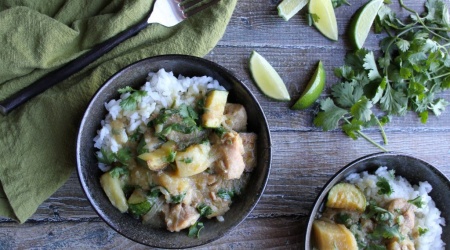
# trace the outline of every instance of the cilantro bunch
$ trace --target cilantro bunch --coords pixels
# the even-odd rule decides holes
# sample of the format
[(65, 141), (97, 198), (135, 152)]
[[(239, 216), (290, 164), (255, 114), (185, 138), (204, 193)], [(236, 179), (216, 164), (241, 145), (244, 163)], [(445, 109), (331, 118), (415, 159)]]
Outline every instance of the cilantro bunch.
[(320, 127), (325, 131), (341, 128), (350, 138), (357, 139), (361, 136), (383, 150), (388, 151), (361, 131), (365, 128), (379, 126), (385, 144), (387, 144), (387, 138), (383, 126), (392, 120), (392, 116), (403, 116), (409, 111), (416, 112), (422, 123), (426, 123), (430, 112), (438, 117), (449, 103), (437, 95), (450, 88), (450, 58), (448, 50), (450, 43), (450, 19), (446, 5), (442, 0), (427, 0), (425, 4), (426, 12), (421, 15), (404, 5), (403, 1), (399, 0), (400, 6), (411, 13), (409, 20), (403, 21), (396, 17), (396, 13), (386, 5), (381, 6), (374, 24), (374, 28), (377, 33), (385, 32), (386, 37), (380, 41), (380, 51), (375, 52), (364, 49), (357, 50), (346, 55), (345, 64), (333, 73), (343, 81), (332, 86), (331, 97), (320, 101), (320, 109), (314, 120), (314, 125)]

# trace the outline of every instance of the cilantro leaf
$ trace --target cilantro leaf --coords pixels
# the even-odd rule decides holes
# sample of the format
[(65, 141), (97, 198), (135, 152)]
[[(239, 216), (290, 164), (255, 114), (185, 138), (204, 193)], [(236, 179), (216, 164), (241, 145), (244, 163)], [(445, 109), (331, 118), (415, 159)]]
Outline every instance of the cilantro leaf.
[(313, 122), (315, 126), (322, 127), (323, 131), (327, 131), (335, 129), (339, 126), (339, 122), (344, 116), (348, 114), (348, 111), (344, 109), (340, 108), (336, 106), (331, 98), (326, 98), (328, 99), (322, 100), (320, 102), (320, 107), (322, 110), (316, 116)]
[(234, 191), (230, 190), (223, 189), (219, 189), (217, 193), (218, 196), (224, 200), (231, 200), (234, 196), (235, 195)]
[(363, 95), (351, 108), (351, 114), (357, 119), (364, 122), (370, 121), (372, 116), (372, 111), (371, 109), (373, 105), (371, 101), (366, 98), (368, 97), (364, 96)]
[(418, 228), (419, 236), (421, 236), (429, 231), (429, 229), (427, 228), (423, 228), (419, 226)]
[(128, 163), (132, 157), (132, 153), (130, 148), (129, 147), (125, 147), (120, 149), (119, 149), (117, 153), (116, 154), (116, 159), (121, 163), (124, 165), (128, 165)]
[(389, 225), (383, 223), (379, 223), (375, 228), (372, 234), (373, 237), (377, 238), (381, 238), (388, 239), (397, 238), (403, 240), (404, 238), (402, 234), (400, 233), (398, 225), (389, 226)]
[(125, 110), (134, 110), (137, 108), (137, 104), (141, 99), (143, 97), (147, 95), (147, 92), (142, 90), (136, 90), (128, 86), (127, 87), (119, 89), (119, 91), (118, 92), (122, 94), (126, 93), (130, 93), (130, 95), (126, 98), (121, 101), (119, 105)]
[(213, 211), (211, 207), (205, 204), (201, 204), (197, 207), (197, 211), (201, 214), (199, 215), (205, 217), (207, 216), (211, 214), (212, 214)]
[(189, 229), (188, 236), (194, 238), (199, 238), (200, 232), (204, 227), (203, 223), (201, 222), (196, 222), (196, 223), (192, 225)]
[(377, 64), (376, 66), (376, 61), (374, 55), (372, 51), (368, 52), (370, 53), (367, 53), (363, 60), (364, 62), (363, 66), (365, 69), (369, 71), (368, 76), (370, 80), (374, 80), (381, 77), (380, 73), (378, 71)]
[(119, 178), (119, 177), (124, 175), (128, 175), (129, 173), (128, 169), (124, 167), (116, 167), (112, 169), (109, 172), (111, 176), (111, 177), (115, 178)]
[(107, 165), (111, 165), (115, 160), (115, 155), (112, 151), (102, 148), (100, 150), (100, 154), (97, 154), (97, 158), (99, 162)]
[(411, 200), (408, 200), (408, 203), (410, 203), (414, 205), (418, 208), (422, 208), (425, 204), (425, 202), (423, 201), (421, 196), (420, 195), (415, 198)]
[(387, 179), (383, 177), (379, 177), (377, 182), (376, 185), (379, 188), (378, 193), (379, 194), (381, 195), (386, 194), (388, 196), (390, 196), (394, 191), (390, 185)]
[(186, 195), (186, 193), (182, 193), (182, 194), (171, 196), (171, 198), (169, 202), (170, 203), (181, 203)]

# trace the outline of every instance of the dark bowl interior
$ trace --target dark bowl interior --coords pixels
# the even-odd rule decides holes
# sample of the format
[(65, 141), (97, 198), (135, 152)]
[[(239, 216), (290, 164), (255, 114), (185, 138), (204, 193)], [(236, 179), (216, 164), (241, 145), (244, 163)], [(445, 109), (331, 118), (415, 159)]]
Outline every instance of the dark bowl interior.
[(326, 197), (330, 189), (336, 184), (352, 173), (367, 171), (374, 172), (379, 166), (385, 166), (389, 169), (394, 169), (397, 176), (402, 176), (408, 180), (413, 185), (426, 180), (433, 188), (429, 194), (435, 202), (437, 207), (441, 212), (441, 216), (446, 220), (446, 226), (443, 227), (443, 232), (441, 236), (447, 247), (450, 246), (450, 182), (447, 177), (437, 169), (428, 163), (420, 159), (406, 154), (393, 152), (379, 153), (370, 155), (360, 158), (344, 167), (332, 177), (324, 187), (316, 199), (310, 214), (305, 237), (305, 249), (309, 250), (312, 249), (311, 233), (312, 229), (312, 224), (318, 212), (322, 211)]
[[(100, 88), (91, 101), (85, 113), (81, 123), (77, 140), (77, 169), (80, 182), (88, 199), (99, 216), (116, 231), (130, 239), (149, 246), (167, 248), (183, 248), (201, 245), (217, 239), (224, 235), (243, 221), (256, 205), (264, 190), (269, 175), (271, 160), (271, 143), (270, 134), (266, 118), (258, 102), (244, 84), (243, 84), (227, 70), (216, 64), (201, 58), (181, 55), (167, 55), (144, 59), (125, 68), (114, 75)], [(94, 154), (93, 140), (106, 114), (104, 103), (110, 100), (119, 98), (118, 89), (125, 86), (131, 86), (137, 88), (143, 85), (149, 72), (154, 72), (162, 68), (168, 71), (173, 71), (176, 76), (180, 74), (186, 76), (211, 76), (229, 91), (229, 102), (239, 103), (245, 106), (248, 114), (248, 130), (258, 134), (258, 142), (257, 149), (258, 157), (257, 166), (251, 174), (251, 178), (243, 196), (236, 199), (233, 203), (230, 210), (224, 215), (225, 221), (204, 220), (205, 229), (201, 232), (200, 238), (190, 238), (185, 231), (178, 233), (171, 233), (164, 228), (153, 228), (140, 222), (127, 214), (122, 214), (111, 204), (100, 186), (99, 179), (102, 173), (97, 166), (97, 160)]]

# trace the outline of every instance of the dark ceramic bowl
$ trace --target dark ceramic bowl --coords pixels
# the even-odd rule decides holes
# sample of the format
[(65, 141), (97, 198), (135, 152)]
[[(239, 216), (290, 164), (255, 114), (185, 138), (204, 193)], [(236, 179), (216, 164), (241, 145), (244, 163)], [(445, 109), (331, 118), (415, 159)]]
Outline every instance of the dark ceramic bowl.
[[(149, 246), (165, 248), (183, 248), (192, 247), (208, 243), (222, 237), (245, 219), (253, 209), (263, 193), (269, 174), (271, 162), (271, 141), (269, 129), (265, 116), (258, 102), (245, 85), (224, 68), (214, 63), (201, 58), (182, 55), (167, 55), (144, 59), (123, 69), (110, 78), (97, 92), (91, 101), (83, 117), (78, 134), (76, 155), (78, 176), (82, 187), (88, 199), (99, 216), (110, 226), (119, 233), (132, 240)], [(126, 86), (139, 87), (143, 85), (149, 72), (155, 72), (163, 67), (167, 71), (173, 71), (174, 75), (195, 76), (211, 76), (229, 91), (229, 101), (244, 105), (248, 114), (248, 130), (258, 134), (258, 143), (257, 147), (258, 157), (257, 166), (252, 173), (244, 195), (236, 199), (231, 206), (230, 210), (224, 215), (224, 222), (219, 222), (215, 220), (208, 220), (204, 221), (205, 229), (201, 233), (200, 238), (190, 238), (185, 231), (178, 233), (172, 233), (163, 228), (154, 228), (143, 224), (126, 213), (122, 214), (111, 204), (100, 185), (99, 179), (102, 173), (97, 164), (93, 140), (106, 114), (104, 103), (112, 99), (120, 99), (117, 89)]]
[(318, 213), (324, 209), (324, 205), (328, 192), (333, 186), (346, 178), (350, 174), (364, 171), (373, 172), (380, 166), (385, 166), (389, 169), (394, 169), (396, 176), (402, 176), (408, 180), (413, 185), (426, 180), (433, 188), (429, 194), (435, 202), (437, 208), (441, 211), (441, 215), (445, 220), (446, 224), (443, 228), (441, 239), (445, 242), (447, 247), (450, 246), (450, 182), (448, 178), (437, 169), (428, 163), (422, 160), (412, 156), (400, 153), (389, 152), (387, 153), (377, 153), (363, 157), (352, 162), (343, 168), (332, 177), (324, 187), (316, 199), (313, 207), (311, 211), (307, 227), (305, 239), (305, 249), (309, 250), (313, 248), (311, 239), (312, 225)]

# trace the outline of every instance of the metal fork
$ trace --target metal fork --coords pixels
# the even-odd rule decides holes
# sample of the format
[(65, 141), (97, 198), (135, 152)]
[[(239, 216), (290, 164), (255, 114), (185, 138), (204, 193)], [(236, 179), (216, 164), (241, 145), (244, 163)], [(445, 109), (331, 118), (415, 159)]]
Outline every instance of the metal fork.
[(95, 46), (88, 52), (77, 58), (60, 68), (46, 75), (35, 82), (2, 101), (0, 101), (0, 113), (6, 115), (11, 111), (32, 98), (79, 71), (103, 55), (110, 51), (119, 44), (135, 35), (152, 23), (157, 23), (169, 27), (173, 26), (181, 22), (187, 18), (210, 6), (219, 2), (221, 0), (156, 0), (151, 11), (149, 16), (137, 24), (109, 39)]

